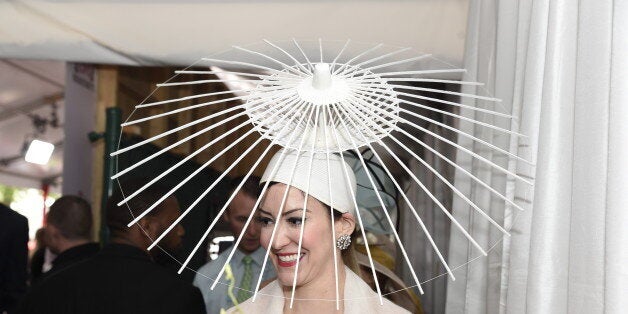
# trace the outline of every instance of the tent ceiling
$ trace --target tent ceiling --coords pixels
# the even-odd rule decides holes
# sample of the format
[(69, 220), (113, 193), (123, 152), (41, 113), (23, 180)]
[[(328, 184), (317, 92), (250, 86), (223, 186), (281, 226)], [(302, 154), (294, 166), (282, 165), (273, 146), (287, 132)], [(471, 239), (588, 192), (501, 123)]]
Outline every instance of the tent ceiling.
[(316, 1), (292, 0), (270, 1), (135, 1), (13, 1), (0, 3), (0, 48), (0, 57), (42, 59), (135, 65), (188, 65), (201, 58), (228, 48), (233, 45), (245, 45), (266, 38), (270, 40), (297, 39), (334, 39), (412, 47), (459, 66), (462, 59), (466, 26), (467, 0)]
[[(65, 75), (65, 66), (64, 62), (46, 61), (32, 61), (9, 59), (0, 60), (0, 148), (0, 160), (7, 160), (7, 165), (0, 165), (0, 184), (27, 187), (39, 187), (41, 181), (61, 174), (62, 164), (62, 146), (57, 147), (48, 165), (44, 166), (32, 164), (23, 160), (22, 151), (24, 143), (34, 132), (34, 127), (28, 115), (33, 114), (46, 118), (50, 117), (53, 102), (57, 104), (60, 123), (63, 124), (63, 95)], [(61, 127), (56, 129), (48, 127), (46, 132), (41, 138), (52, 143), (60, 143), (63, 139), (63, 131)]]

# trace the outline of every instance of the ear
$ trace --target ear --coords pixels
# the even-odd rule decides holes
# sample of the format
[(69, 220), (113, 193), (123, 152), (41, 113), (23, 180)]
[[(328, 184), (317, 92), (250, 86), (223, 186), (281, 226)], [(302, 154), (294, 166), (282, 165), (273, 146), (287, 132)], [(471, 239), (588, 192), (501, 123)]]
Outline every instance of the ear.
[(139, 220), (137, 224), (138, 224), (140, 228), (141, 226), (140, 232), (144, 233), (141, 230), (143, 230), (154, 240), (160, 234), (157, 234), (159, 230), (159, 226), (157, 221), (151, 216), (148, 215)]
[(46, 235), (47, 240), (51, 241), (55, 241), (60, 237), (60, 233), (58, 229), (54, 226), (49, 224), (46, 227), (46, 232), (45, 237)]
[(48, 247), (55, 253), (59, 253), (60, 247), (59, 243), (62, 239), (59, 230), (55, 227), (49, 224), (46, 227), (45, 240), (47, 248)]
[(350, 235), (354, 232), (355, 228), (355, 219), (353, 215), (349, 213), (343, 213), (340, 219), (338, 219), (335, 223), (336, 238), (341, 235), (343, 234)]

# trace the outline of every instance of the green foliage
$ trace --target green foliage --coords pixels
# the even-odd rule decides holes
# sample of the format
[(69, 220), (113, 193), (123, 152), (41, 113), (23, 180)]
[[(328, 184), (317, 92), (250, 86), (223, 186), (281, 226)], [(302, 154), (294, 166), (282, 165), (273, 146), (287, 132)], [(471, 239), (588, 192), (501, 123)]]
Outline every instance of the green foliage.
[(15, 194), (21, 189), (13, 187), (4, 185), (0, 185), (0, 202), (3, 203), (8, 206), (15, 200)]

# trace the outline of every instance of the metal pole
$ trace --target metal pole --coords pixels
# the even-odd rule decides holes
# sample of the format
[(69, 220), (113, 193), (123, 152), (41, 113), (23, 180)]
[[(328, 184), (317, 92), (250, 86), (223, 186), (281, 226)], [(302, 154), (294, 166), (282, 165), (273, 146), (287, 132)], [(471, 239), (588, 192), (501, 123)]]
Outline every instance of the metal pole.
[(108, 198), (113, 194), (114, 188), (114, 182), (110, 179), (117, 171), (116, 162), (114, 158), (109, 155), (113, 152), (116, 151), (120, 136), (121, 112), (120, 108), (114, 107), (106, 108), (106, 126), (104, 135), (105, 143), (105, 147), (103, 173), (103, 188), (101, 202), (101, 215), (100, 242), (103, 245), (109, 242), (109, 231), (106, 222), (107, 206), (106, 206)]

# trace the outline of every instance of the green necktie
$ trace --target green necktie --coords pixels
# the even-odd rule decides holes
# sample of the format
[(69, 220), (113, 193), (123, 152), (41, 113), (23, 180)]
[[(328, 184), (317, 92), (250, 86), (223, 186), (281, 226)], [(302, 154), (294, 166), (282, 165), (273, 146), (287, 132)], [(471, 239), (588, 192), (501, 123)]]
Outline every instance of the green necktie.
[(247, 255), (241, 260), (244, 265), (244, 273), (240, 283), (238, 292), (237, 297), (238, 302), (241, 303), (248, 299), (251, 295), (250, 291), (251, 289), (252, 277), (253, 273), (252, 270), (252, 266), (253, 258)]

